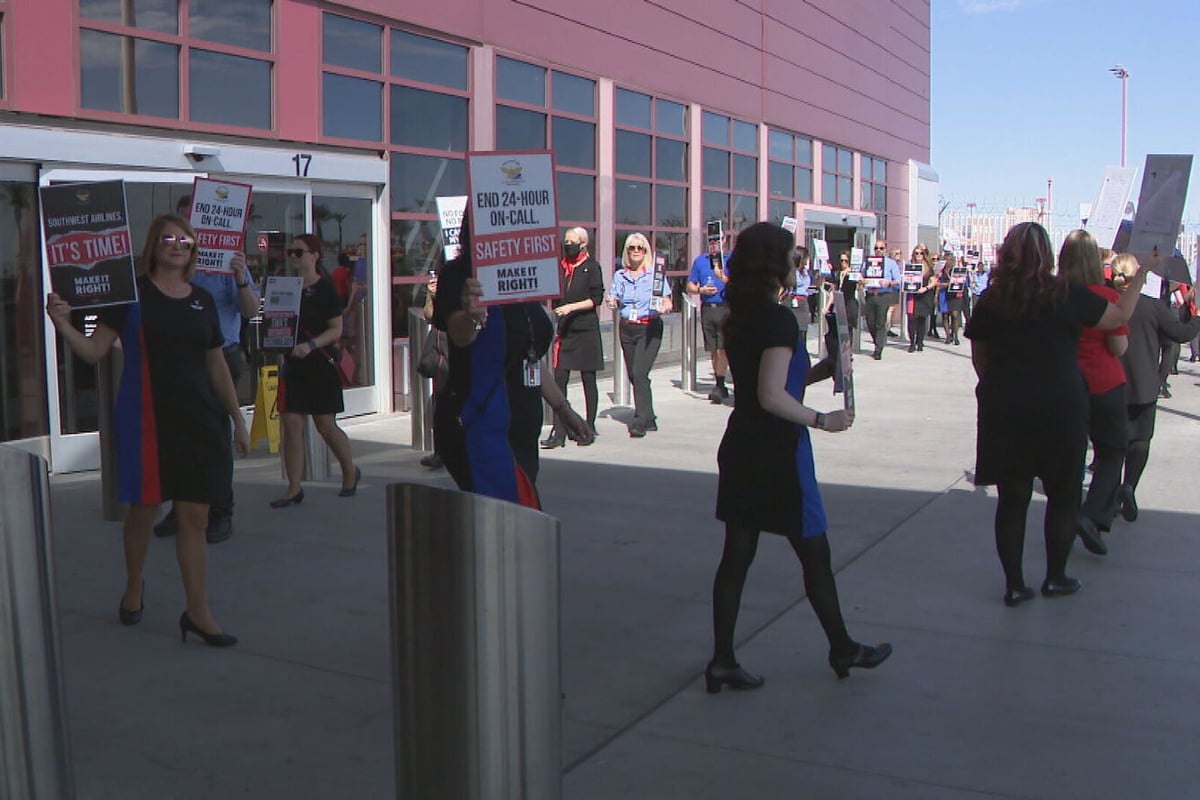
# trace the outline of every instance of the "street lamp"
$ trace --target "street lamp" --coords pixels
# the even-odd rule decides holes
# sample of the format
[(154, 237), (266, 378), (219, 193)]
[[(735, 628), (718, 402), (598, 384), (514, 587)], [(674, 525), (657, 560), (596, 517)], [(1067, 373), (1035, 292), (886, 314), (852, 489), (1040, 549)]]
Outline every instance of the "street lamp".
[(1130, 73), (1122, 65), (1117, 65), (1109, 70), (1112, 75), (1121, 80), (1122, 84), (1121, 136), (1121, 153), (1120, 166), (1124, 167), (1126, 163), (1126, 137), (1127, 115), (1127, 84)]

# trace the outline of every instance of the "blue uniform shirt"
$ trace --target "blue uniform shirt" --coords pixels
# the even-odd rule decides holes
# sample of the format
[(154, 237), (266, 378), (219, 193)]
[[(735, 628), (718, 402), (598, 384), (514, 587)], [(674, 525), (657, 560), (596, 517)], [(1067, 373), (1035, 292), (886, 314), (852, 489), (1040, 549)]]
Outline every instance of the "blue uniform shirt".
[[(693, 261), (688, 281), (700, 287), (711, 284), (717, 287), (717, 293), (710, 296), (703, 294), (699, 295), (702, 303), (706, 305), (713, 304), (723, 304), (724, 298), (725, 282), (718, 278), (712, 266), (707, 253), (703, 253)], [(728, 254), (723, 259), (723, 269), (728, 267)]]
[(614, 275), (609, 294), (618, 301), (620, 317), (625, 320), (642, 321), (658, 316), (658, 312), (653, 305), (653, 271), (647, 267), (637, 276), (623, 268)]
[[(190, 283), (204, 289), (213, 296), (225, 347), (240, 344), (242, 317), (240, 312), (238, 298), (239, 290), (236, 285), (236, 276), (232, 273), (221, 273), (194, 271)], [(247, 275), (251, 291), (258, 297), (258, 293), (251, 276)]]
[(980, 296), (988, 287), (990, 280), (990, 271), (982, 271), (984, 272), (973, 271), (970, 277), (970, 290), (973, 296)]

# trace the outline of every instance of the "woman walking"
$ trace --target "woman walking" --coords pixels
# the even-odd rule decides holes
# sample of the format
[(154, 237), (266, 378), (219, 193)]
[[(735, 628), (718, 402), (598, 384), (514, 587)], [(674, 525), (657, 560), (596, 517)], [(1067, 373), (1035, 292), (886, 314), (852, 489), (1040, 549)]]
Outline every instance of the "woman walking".
[(114, 413), (120, 501), (129, 504), (123, 533), (126, 585), (117, 613), (122, 626), (140, 623), (145, 603), (144, 565), (159, 504), (172, 499), (178, 521), (176, 551), (187, 603), (179, 623), (182, 638), (193, 632), (210, 646), (227, 647), (237, 643), (236, 637), (223, 632), (208, 606), (206, 533), (209, 505), (222, 489), (223, 465), (229, 461), (230, 420), (237, 451), (246, 454), (249, 440), (222, 348), (224, 340), (211, 294), (188, 283), (197, 261), (196, 234), (187, 221), (175, 215), (163, 215), (152, 221), (138, 265), (138, 302), (99, 310), (99, 323), (89, 338), (71, 324), (71, 307), (55, 293), (47, 297), (47, 313), (64, 341), (76, 355), (92, 364), (100, 360), (120, 337), (125, 359)]
[(929, 318), (934, 312), (936, 289), (936, 281), (932, 265), (923, 246), (919, 246), (912, 251), (913, 263), (920, 264), (922, 268), (920, 286), (916, 291), (907, 293), (908, 334), (910, 341), (908, 352), (923, 351)]
[(846, 431), (854, 417), (843, 409), (823, 414), (802, 403), (806, 385), (832, 376), (833, 360), (829, 357), (810, 369), (809, 355), (799, 342), (799, 327), (793, 314), (779, 302), (791, 270), (789, 255), (793, 235), (771, 223), (756, 223), (741, 233), (731, 258), (726, 298), (731, 307), (726, 329), (730, 366), (739, 389), (718, 454), (719, 479), (716, 516), (726, 524), (724, 550), (713, 584), (714, 654), (705, 671), (706, 691), (716, 693), (723, 687), (750, 689), (762, 686), (764, 679), (741, 668), (734, 654), (733, 639), (746, 574), (755, 556), (761, 530), (785, 536), (802, 564), (805, 591), (829, 642), (829, 664), (841, 679), (853, 668), (875, 668), (891, 654), (891, 645), (865, 646), (852, 640), (842, 618), (826, 532), (827, 525), (815, 472), (809, 427), (830, 432)]
[(342, 483), (338, 497), (355, 496), (362, 472), (354, 465), (349, 439), (336, 423), (336, 414), (344, 410), (343, 391), (332, 348), (342, 337), (342, 305), (332, 281), (323, 275), (320, 267), (323, 245), (319, 237), (311, 234), (295, 236), (287, 252), (288, 260), (296, 275), (303, 279), (299, 320), (299, 341), (287, 355), (280, 371), (278, 401), (282, 424), (285, 469), (288, 485), (284, 495), (270, 502), (270, 506), (277, 509), (300, 504), (305, 498), (302, 482), (305, 471), (304, 423), (306, 416), (312, 416), (315, 428), (340, 463)]
[(1133, 289), (1114, 304), (1054, 273), (1054, 257), (1048, 233), (1037, 223), (1021, 223), (1011, 228), (998, 252), (990, 286), (979, 302), (964, 334), (971, 340), (972, 360), (978, 379), (976, 485), (996, 485), (998, 498), (995, 520), (995, 542), (1007, 584), (1003, 603), (1014, 607), (1032, 598), (1035, 592), (1025, 585), (1022, 566), (1026, 518), (1035, 476), (1041, 479), (1046, 499), (1045, 521), (1046, 577), (1040, 590), (1047, 597), (1074, 594), (1081, 582), (1065, 573), (1068, 557), (1075, 536), (1087, 435), (1087, 391), (1075, 353), (1080, 333), (1085, 325), (1108, 331), (1129, 321), (1144, 275), (1135, 276)]

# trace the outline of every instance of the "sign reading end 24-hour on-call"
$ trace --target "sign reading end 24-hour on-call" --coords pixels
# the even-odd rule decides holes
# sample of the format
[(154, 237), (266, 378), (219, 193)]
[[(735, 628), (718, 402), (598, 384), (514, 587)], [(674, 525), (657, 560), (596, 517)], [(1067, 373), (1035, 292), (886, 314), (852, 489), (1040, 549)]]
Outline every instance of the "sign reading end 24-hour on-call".
[(558, 262), (558, 232), (553, 158), (550, 151), (472, 152), (467, 157), (471, 257), (475, 276), (483, 286), (482, 304), (499, 304), (555, 298), (561, 295), (561, 272)]

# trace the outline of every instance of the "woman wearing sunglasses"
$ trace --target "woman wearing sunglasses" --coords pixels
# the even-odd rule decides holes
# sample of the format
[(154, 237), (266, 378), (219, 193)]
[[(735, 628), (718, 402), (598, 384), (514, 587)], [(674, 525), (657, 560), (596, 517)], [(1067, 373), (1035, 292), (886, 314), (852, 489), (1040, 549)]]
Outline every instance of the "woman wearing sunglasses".
[(178, 522), (176, 548), (187, 604), (179, 622), (182, 637), (194, 632), (209, 646), (231, 647), (238, 639), (223, 632), (208, 607), (206, 532), (209, 505), (222, 489), (222, 480), (229, 458), (230, 420), (238, 453), (247, 453), (249, 440), (222, 348), (223, 340), (212, 294), (189, 283), (197, 258), (195, 230), (181, 217), (163, 214), (152, 222), (138, 265), (138, 302), (99, 309), (99, 323), (89, 338), (71, 324), (71, 307), (55, 293), (48, 296), (47, 313), (64, 341), (77, 356), (92, 364), (102, 359), (120, 337), (125, 358), (114, 415), (120, 501), (129, 504), (123, 538), (127, 582), (118, 609), (119, 621), (126, 626), (138, 624), (143, 617), (145, 588), (143, 570), (158, 506), (173, 499)]
[(662, 343), (663, 325), (660, 314), (671, 311), (671, 301), (669, 296), (658, 297), (653, 294), (654, 260), (647, 238), (638, 232), (627, 235), (622, 254), (622, 268), (615, 273), (607, 300), (608, 307), (618, 312), (621, 347), (626, 369), (633, 387), (635, 414), (628, 426), (629, 436), (642, 439), (648, 431), (657, 431), (657, 426), (649, 375)]
[(336, 414), (344, 410), (342, 385), (331, 347), (340, 340), (342, 332), (342, 305), (332, 281), (322, 273), (320, 262), (323, 246), (319, 237), (305, 233), (294, 238), (287, 252), (289, 266), (303, 281), (300, 308), (297, 344), (286, 356), (280, 372), (278, 396), (278, 406), (281, 413), (285, 468), (288, 484), (285, 494), (269, 503), (273, 509), (301, 504), (305, 496), (301, 483), (305, 471), (304, 418), (312, 415), (315, 428), (340, 463), (342, 483), (339, 497), (354, 497), (362, 473), (354, 464), (349, 441), (336, 422)]

